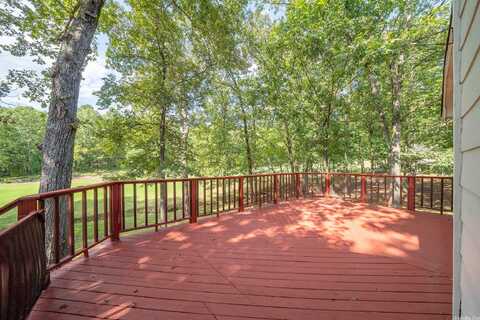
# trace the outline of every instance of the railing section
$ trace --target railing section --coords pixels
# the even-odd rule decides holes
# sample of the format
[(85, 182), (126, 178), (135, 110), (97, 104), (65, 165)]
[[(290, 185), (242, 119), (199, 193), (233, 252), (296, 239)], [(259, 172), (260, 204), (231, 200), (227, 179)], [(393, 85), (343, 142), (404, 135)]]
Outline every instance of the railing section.
[(199, 217), (216, 215), (233, 210), (243, 211), (246, 207), (261, 207), (295, 199), (321, 196), (340, 197), (349, 200), (381, 205), (391, 206), (396, 203), (401, 207), (412, 211), (422, 209), (443, 213), (453, 209), (453, 185), (451, 177), (410, 176), (395, 176), (368, 174), (336, 173), (310, 172), (312, 173), (281, 173), (240, 176), (118, 181), (62, 190), (25, 197), (17, 200), (0, 209), (0, 214), (17, 212), (17, 221), (36, 211), (45, 212), (48, 261), (49, 270), (79, 255), (88, 256), (89, 249), (107, 239), (118, 239), (121, 232), (125, 232), (146, 228), (158, 228), (185, 221), (196, 222)]
[(49, 279), (47, 269), (47, 258), (44, 244), (45, 238), (44, 217), (42, 211), (36, 211), (21, 220), (21, 222), (14, 225), (0, 233), (0, 319), (11, 320), (23, 319), (26, 318), (42, 291), (47, 286)]
[[(442, 213), (453, 210), (453, 179), (449, 177), (411, 176), (397, 176), (366, 174), (311, 172), (307, 173), (279, 173), (242, 176), (187, 178), (179, 179), (138, 180), (112, 182), (62, 190), (20, 198), (0, 208), (0, 220), (7, 216), (7, 221), (19, 220), (6, 230), (0, 232), (0, 266), (1, 270), (0, 285), (0, 319), (24, 319), (48, 281), (48, 271), (61, 265), (80, 255), (88, 256), (91, 248), (107, 239), (118, 240), (121, 232), (150, 228), (157, 229), (185, 221), (195, 223), (199, 217), (211, 216), (234, 210), (242, 212), (248, 207), (262, 207), (300, 198), (319, 197), (340, 197), (347, 200), (389, 206), (398, 206), (413, 211), (421, 209)], [(16, 212), (17, 216), (11, 217)]]

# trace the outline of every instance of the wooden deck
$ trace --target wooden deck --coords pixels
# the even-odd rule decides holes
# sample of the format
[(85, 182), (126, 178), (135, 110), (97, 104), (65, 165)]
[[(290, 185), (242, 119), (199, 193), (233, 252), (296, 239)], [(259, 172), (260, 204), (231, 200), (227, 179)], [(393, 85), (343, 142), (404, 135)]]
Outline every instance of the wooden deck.
[(382, 207), (370, 207), (337, 199), (294, 200), (272, 207), (204, 219), (195, 225), (185, 224), (156, 232), (150, 231), (122, 236), (119, 243), (105, 243), (92, 252), (90, 259), (80, 258), (53, 272), (51, 286), (43, 293), (29, 319), (189, 319), (228, 320), (251, 319), (403, 319), (451, 319), (451, 282), (452, 217), (429, 214), (412, 214), (405, 211)]

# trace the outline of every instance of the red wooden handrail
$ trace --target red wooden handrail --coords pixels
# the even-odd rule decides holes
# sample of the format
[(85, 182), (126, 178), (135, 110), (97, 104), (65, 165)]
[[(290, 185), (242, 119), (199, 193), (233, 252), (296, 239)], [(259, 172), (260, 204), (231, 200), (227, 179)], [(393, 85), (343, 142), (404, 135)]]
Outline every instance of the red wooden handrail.
[[(413, 177), (416, 179), (426, 180), (438, 179), (442, 181), (454, 179), (448, 176), (428, 176), (424, 175), (414, 176), (379, 174), (357, 173), (349, 173), (337, 172), (333, 173), (317, 172), (297, 172), (295, 173), (268, 173), (251, 175), (237, 176), (207, 177), (199, 177), (167, 179), (153, 179), (131, 180), (125, 180), (114, 182), (107, 182), (59, 190), (31, 195), (19, 198), (7, 204), (0, 208), (0, 215), (1, 215), (19, 206), (19, 203), (23, 201), (29, 202), (42, 200), (58, 196), (62, 196), (84, 191), (88, 191), (98, 189), (102, 187), (110, 187), (112, 184), (119, 183), (123, 185), (128, 184), (148, 184), (163, 183), (188, 182), (194, 180), (217, 180), (215, 179), (228, 180), (239, 179), (240, 177), (247, 178), (254, 178), (270, 176), (286, 175), (290, 175), (294, 176), (307, 174), (312, 175), (326, 175), (327, 179), (331, 176), (370, 177), (381, 178), (406, 178)], [(326, 186), (327, 190), (331, 186), (327, 182)]]
[(46, 255), (44, 243), (45, 239), (44, 218), (42, 211), (36, 211), (24, 217), (18, 222), (6, 229), (0, 232), (0, 273), (2, 278), (0, 282), (0, 319), (25, 319), (40, 295), (43, 289), (47, 287), (49, 280), (49, 275), (47, 269)]
[(337, 172), (333, 173), (317, 172), (296, 172), (294, 173), (265, 173), (252, 175), (234, 176), (227, 176), (215, 177), (211, 176), (201, 177), (182, 178), (162, 179), (125, 180), (114, 182), (106, 182), (64, 189), (21, 197), (7, 204), (0, 208), (0, 215), (1, 215), (17, 207), (20, 200), (39, 200), (61, 196), (79, 192), (92, 190), (104, 187), (108, 187), (115, 183), (128, 184), (148, 184), (178, 182), (187, 182), (193, 180), (216, 180), (214, 179), (228, 180), (239, 179), (239, 177), (248, 178), (253, 178), (265, 176), (280, 175), (306, 175), (304, 174), (315, 175), (346, 176), (389, 178), (402, 178), (415, 177), (415, 179), (433, 179), (450, 180), (454, 177), (446, 176), (431, 176), (423, 175), (415, 176), (378, 174), (358, 173), (349, 173)]
[[(38, 209), (46, 208), (46, 212), (52, 213), (54, 258), (49, 268), (54, 268), (80, 254), (87, 256), (90, 248), (107, 239), (118, 240), (122, 232), (146, 228), (163, 226), (188, 220), (194, 224), (199, 217), (217, 214), (235, 209), (242, 212), (247, 207), (273, 204), (294, 198), (314, 196), (340, 196), (346, 199), (390, 205), (395, 197), (400, 196), (400, 203), (407, 209), (413, 211), (417, 208), (424, 208), (442, 213), (453, 210), (452, 192), (453, 184), (453, 177), (433, 176), (398, 176), (379, 174), (318, 172), (273, 173), (239, 176), (182, 178), (178, 179), (150, 179), (107, 182), (27, 196), (15, 200), (0, 208), (0, 215), (17, 208), (19, 219)], [(393, 194), (392, 184), (395, 179), (400, 180), (400, 194)], [(66, 235), (66, 250), (60, 247), (65, 245), (60, 239), (61, 234)], [(81, 229), (80, 238), (75, 237), (75, 229)], [(63, 230), (62, 217), (66, 217), (66, 230)]]

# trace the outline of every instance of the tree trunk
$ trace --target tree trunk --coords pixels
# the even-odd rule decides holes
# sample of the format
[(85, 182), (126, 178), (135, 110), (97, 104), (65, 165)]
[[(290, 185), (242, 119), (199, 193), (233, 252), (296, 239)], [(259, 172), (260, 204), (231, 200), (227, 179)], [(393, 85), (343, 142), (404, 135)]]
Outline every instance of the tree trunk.
[[(91, 50), (91, 44), (97, 28), (99, 18), (104, 2), (103, 0), (82, 0), (80, 5), (77, 16), (73, 18), (61, 41), (60, 50), (52, 69), (52, 88), (44, 141), (42, 147), (42, 167), (39, 192), (46, 192), (71, 187), (75, 133), (78, 125), (77, 114), (78, 98), (82, 71), (87, 57)], [(66, 203), (65, 199), (61, 199), (60, 208), (60, 249), (61, 258), (68, 253), (67, 242)], [(48, 255), (52, 260), (53, 208), (53, 201), (45, 202), (46, 210), (46, 244)]]
[[(331, 100), (328, 104), (328, 109), (323, 124), (324, 133), (323, 140), (324, 141), (323, 146), (323, 153), (324, 161), (327, 172), (331, 171), (330, 170), (329, 148), (329, 134), (330, 120), (332, 109), (332, 104)], [(332, 93), (332, 99), (334, 99), (334, 95)]]
[[(402, 81), (401, 80), (401, 67), (404, 57), (401, 53), (398, 59), (394, 60), (391, 66), (392, 97), (392, 135), (390, 153), (390, 175), (400, 176), (401, 172), (401, 165), (400, 161), (401, 147), (401, 103), (400, 98)], [(393, 199), (392, 203), (394, 207), (400, 207), (400, 178), (395, 178), (393, 185)]]
[[(188, 107), (184, 106), (180, 111), (180, 118), (181, 124), (180, 128), (181, 134), (181, 142), (183, 146), (182, 151), (182, 178), (188, 178), (189, 174), (188, 169), (188, 151), (189, 153), (188, 144), (189, 129), (188, 116)], [(185, 209), (184, 210), (186, 216), (190, 216), (190, 193), (185, 191), (185, 196), (183, 205)]]
[(246, 151), (247, 158), (248, 170), (249, 175), (253, 175), (253, 158), (251, 148), (249, 132), (248, 124), (247, 120), (247, 116), (244, 108), (242, 104), (241, 109), (242, 115), (242, 119), (244, 135)]
[(167, 109), (166, 107), (162, 107), (160, 115), (159, 130), (159, 154), (158, 165), (159, 163), (158, 171), (158, 175), (161, 179), (165, 178), (165, 166), (166, 144), (166, 113)]
[(374, 106), (376, 110), (379, 114), (382, 126), (384, 139), (387, 148), (390, 148), (390, 136), (389, 127), (384, 107), (380, 104), (380, 83), (377, 77), (371, 72), (368, 77), (371, 89), (371, 93), (374, 100)]
[(375, 160), (374, 150), (373, 143), (373, 130), (371, 122), (368, 122), (367, 124), (369, 139), (369, 152), (370, 158), (369, 156), (370, 166), (370, 172), (374, 172), (373, 171)]
[[(253, 175), (253, 160), (250, 141), (249, 129), (247, 119), (247, 115), (243, 105), (243, 102), (240, 97), (241, 110), (242, 114), (242, 119), (244, 135), (246, 151), (248, 169), (248, 173), (249, 175)], [(257, 197), (255, 193), (254, 184), (254, 180), (252, 179), (248, 179), (250, 180), (249, 184), (250, 194), (249, 198), (252, 199), (256, 199)]]
[(232, 158), (227, 148), (223, 148), (223, 146), (227, 145), (228, 141), (227, 136), (227, 108), (226, 106), (222, 104), (221, 108), (222, 112), (222, 131), (220, 148), (223, 152), (223, 157), (221, 163), (226, 163), (226, 165), (222, 165), (220, 166), (222, 167), (217, 169), (221, 170), (222, 175), (227, 175), (231, 172), (230, 171), (233, 166), (232, 162)]
[(288, 154), (288, 158), (290, 166), (290, 170), (293, 174), (296, 170), (295, 161), (293, 153), (293, 145), (292, 141), (288, 124), (286, 120), (287, 119), (282, 119), (284, 125), (287, 151)]
[(245, 104), (243, 100), (242, 93), (235, 77), (232, 73), (228, 73), (233, 83), (234, 90), (235, 90), (238, 98), (241, 111), (241, 115), (243, 127), (245, 144), (247, 160), (248, 170), (249, 175), (252, 175), (254, 166), (251, 145), (249, 128), (247, 118), (247, 114), (245, 108)]
[[(161, 109), (159, 127), (159, 157), (158, 162), (159, 160), (158, 175), (160, 179), (165, 179), (165, 170), (166, 148), (166, 115), (167, 109), (165, 105)], [(168, 208), (165, 209), (165, 204), (167, 200), (168, 195), (167, 194), (167, 183), (160, 183), (160, 216), (164, 218), (168, 222)]]

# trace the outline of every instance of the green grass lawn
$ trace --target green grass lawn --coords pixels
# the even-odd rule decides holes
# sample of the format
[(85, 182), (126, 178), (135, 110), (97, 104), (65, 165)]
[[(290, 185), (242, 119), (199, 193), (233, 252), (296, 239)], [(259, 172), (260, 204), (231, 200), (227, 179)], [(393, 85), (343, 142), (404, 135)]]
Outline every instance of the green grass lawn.
[[(134, 195), (134, 189), (132, 184), (125, 184), (124, 189), (124, 211), (125, 229), (135, 228), (135, 220), (137, 227), (148, 225), (154, 224), (156, 215), (155, 204), (155, 184), (148, 184), (145, 191), (145, 184), (141, 183), (136, 185), (136, 202)], [(219, 198), (217, 203), (217, 188), (215, 182), (210, 186), (209, 181), (206, 185), (205, 194), (203, 188), (203, 181), (199, 185), (199, 216), (232, 209), (238, 204), (238, 185), (230, 184), (230, 202), (228, 198), (228, 184), (225, 185), (225, 200), (222, 196), (223, 187), (220, 182), (218, 193)], [(95, 229), (94, 217), (95, 199), (93, 190), (86, 191), (86, 201), (87, 221), (86, 225), (88, 245), (94, 243), (94, 230), (98, 229), (98, 239), (104, 239), (105, 233), (104, 188), (97, 188), (97, 207), (98, 217)], [(38, 182), (18, 183), (0, 184), (0, 206), (5, 204), (19, 197), (36, 193), (38, 189)], [(174, 183), (169, 181), (167, 189), (167, 216), (170, 223), (183, 218), (182, 195), (182, 182), (176, 182), (174, 195)], [(83, 242), (82, 205), (82, 192), (76, 192), (74, 196), (74, 227), (75, 245), (77, 253), (82, 247)], [(0, 230), (15, 222), (17, 218), (17, 210), (14, 209), (0, 217)], [(89, 185), (103, 181), (99, 177), (90, 176), (78, 178), (73, 181), (73, 186)], [(166, 219), (161, 215), (160, 202), (160, 186), (157, 184), (158, 218), (159, 224)], [(65, 211), (61, 211), (60, 215), (66, 215)], [(107, 198), (107, 213), (109, 206)], [(147, 210), (144, 209), (147, 203)], [(186, 217), (188, 218), (188, 211)]]
[[(0, 183), (0, 207), (1, 207), (14, 200), (21, 197), (29, 195), (38, 193), (39, 186), (39, 182), (37, 181), (35, 182), (5, 183)], [(80, 186), (92, 184), (101, 182), (102, 178), (99, 176), (84, 176), (82, 177), (74, 178), (72, 182), (72, 186)], [(0, 230), (5, 228), (7, 226), (16, 221), (16, 210), (11, 210), (11, 211), (0, 216)]]
[[(24, 196), (38, 193), (39, 186), (39, 182), (37, 181), (35, 182), (7, 183), (0, 183), (0, 207), (20, 197)], [(85, 176), (83, 177), (74, 178), (72, 182), (73, 187), (80, 186), (92, 184), (101, 182), (102, 178), (99, 176)]]

